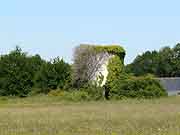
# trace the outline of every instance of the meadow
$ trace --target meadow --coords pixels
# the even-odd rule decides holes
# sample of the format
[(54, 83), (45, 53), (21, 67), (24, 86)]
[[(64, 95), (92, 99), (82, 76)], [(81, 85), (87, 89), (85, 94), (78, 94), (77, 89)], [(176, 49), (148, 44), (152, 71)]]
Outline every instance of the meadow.
[(0, 135), (179, 135), (180, 133), (180, 97), (172, 97), (157, 99), (147, 100), (143, 100), (129, 99), (117, 101), (99, 101), (79, 102), (61, 101), (58, 97), (38, 96), (33, 97), (23, 98), (0, 98)]

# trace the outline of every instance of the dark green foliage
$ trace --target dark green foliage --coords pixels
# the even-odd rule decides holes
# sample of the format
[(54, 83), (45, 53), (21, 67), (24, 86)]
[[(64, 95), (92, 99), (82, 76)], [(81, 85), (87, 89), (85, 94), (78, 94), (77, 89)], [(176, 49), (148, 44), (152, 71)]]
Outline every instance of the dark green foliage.
[(79, 89), (79, 91), (83, 91), (87, 92), (91, 100), (100, 100), (104, 98), (104, 88), (96, 86), (97, 85), (88, 84), (83, 87)]
[(166, 92), (157, 80), (147, 76), (148, 77), (139, 77), (127, 76), (123, 78), (125, 79), (118, 79), (114, 81), (113, 80), (113, 84), (110, 90), (110, 96), (111, 98), (120, 99), (125, 97), (128, 98), (158, 98), (163, 96), (167, 96), (167, 94)]
[[(91, 84), (85, 85), (85, 86), (78, 89), (72, 89), (68, 91), (58, 90), (51, 91), (51, 92), (47, 94), (50, 96), (58, 96), (61, 100), (76, 101), (86, 101), (93, 100), (93, 101), (106, 99), (115, 99), (132, 98), (149, 99), (162, 97), (167, 96), (167, 94), (165, 90), (163, 89), (158, 80), (154, 79), (152, 76), (140, 77), (134, 77), (124, 73), (120, 75), (119, 78), (111, 82), (111, 87), (107, 88), (107, 85), (103, 87), (99, 87)], [(109, 90), (109, 97), (107, 98), (105, 96), (105, 89), (108, 90)]]
[(13, 51), (6, 55), (2, 55), (0, 58), (0, 96), (17, 96), (24, 97), (28, 95), (30, 93), (35, 93), (42, 92), (47, 93), (51, 89), (63, 88), (68, 86), (71, 82), (71, 66), (58, 58), (54, 59), (53, 62), (47, 62), (41, 59), (42, 58), (38, 55), (33, 56), (29, 56), (25, 53), (18, 47), (15, 47), (17, 48)]
[(153, 52), (148, 51), (144, 53), (140, 56), (137, 56), (133, 63), (129, 65), (126, 66), (126, 72), (130, 73), (134, 73), (134, 75), (136, 75), (140, 76), (141, 75), (145, 75), (147, 73), (152, 73), (152, 74), (157, 72), (158, 63), (159, 59), (159, 56), (157, 51), (151, 51)]
[(175, 77), (173, 74), (173, 66), (174, 68), (173, 62), (172, 64), (174, 58), (173, 57), (173, 50), (169, 47), (165, 47), (163, 48), (159, 51), (159, 55), (158, 64), (156, 75), (159, 77)]
[(131, 64), (127, 65), (125, 69), (127, 73), (132, 73), (137, 76), (145, 75), (149, 73), (153, 74), (159, 77), (180, 77), (180, 44), (177, 44), (174, 48), (166, 47), (163, 48), (159, 51), (151, 51), (153, 52), (148, 51), (144, 53), (141, 55), (137, 56), (135, 60)]
[(173, 67), (172, 74), (174, 76), (180, 77), (180, 43), (176, 45), (173, 49), (173, 56), (172, 63)]
[(54, 62), (48, 62), (42, 65), (42, 66), (39, 72), (37, 72), (37, 74), (35, 78), (36, 87), (40, 88), (40, 90), (39, 92), (47, 93), (51, 90), (53, 90), (59, 88), (61, 89), (65, 87), (69, 82), (71, 78), (71, 68), (69, 64), (65, 63), (63, 59), (61, 59), (57, 58), (52, 61)]
[(54, 97), (58, 97), (60, 99), (58, 100), (72, 101), (76, 102), (77, 101), (87, 101), (91, 100), (91, 99), (86, 91), (81, 91), (77, 90), (69, 91), (55, 90), (54, 91), (50, 91), (48, 94), (48, 96)]
[(34, 79), (35, 74), (40, 70), (42, 65), (46, 63), (43, 59), (42, 61), (42, 58), (38, 55), (33, 56), (29, 57), (29, 67), (31, 70), (31, 74), (33, 77)]
[[(105, 98), (107, 99), (112, 98), (119, 99), (123, 97), (140, 98), (152, 98), (159, 97), (167, 95), (165, 91), (161, 86), (157, 80), (155, 80), (151, 77), (133, 77), (128, 74), (124, 73), (124, 59), (125, 51), (120, 47), (115, 46), (109, 47), (104, 47), (96, 46), (89, 49), (88, 53), (85, 51), (88, 49), (83, 50), (80, 47), (80, 54), (84, 54), (85, 53), (87, 57), (83, 55), (78, 55), (78, 64), (76, 64), (78, 71), (76, 75), (77, 78), (82, 75), (83, 75), (80, 81), (84, 81), (80, 87), (73, 88), (73, 83), (71, 65), (65, 63), (63, 59), (56, 58), (49, 62), (42, 60), (39, 55), (29, 56), (25, 53), (18, 47), (13, 51), (6, 55), (2, 55), (0, 58), (0, 96), (18, 96), (22, 97), (39, 93), (43, 93), (58, 96), (63, 99), (74, 101), (89, 100), (100, 100)], [(177, 76), (180, 74), (179, 70), (180, 64), (179, 60), (180, 58), (180, 45), (178, 45), (172, 49), (170, 48), (165, 48), (158, 52), (147, 52), (141, 56), (138, 57), (133, 64), (129, 65), (126, 69), (127, 73), (132, 71), (137, 75), (143, 75), (149, 73), (154, 73), (160, 76)], [(86, 76), (91, 74), (91, 70), (87, 70), (89, 71), (88, 75), (83, 69), (83, 66), (87, 64), (87, 60), (91, 60), (88, 64), (89, 67), (93, 67), (100, 68), (95, 64), (101, 56), (93, 57), (99, 52), (107, 52), (116, 55), (110, 59), (108, 67), (109, 74), (108, 75), (106, 85), (103, 87), (99, 87), (94, 84), (92, 85), (91, 81), (91, 76)], [(95, 53), (90, 52), (94, 49)], [(79, 69), (79, 63), (82, 64)], [(90, 79), (82, 79), (89, 77)], [(144, 67), (141, 70), (140, 67)]]
[(91, 101), (89, 100), (94, 101), (95, 99), (95, 101), (104, 99), (104, 92), (103, 94), (104, 89), (101, 87), (96, 86), (91, 84), (89, 84), (85, 85), (85, 86), (78, 89), (74, 88), (71, 88), (71, 89), (67, 91), (67, 90), (65, 91), (61, 89), (54, 90), (49, 92), (48, 95), (51, 96), (58, 96), (61, 100), (76, 101)]
[[(27, 94), (30, 92), (32, 85), (33, 87), (33, 78), (36, 71), (40, 69), (39, 68), (42, 62), (41, 58), (36, 56), (32, 57), (27, 57), (26, 53), (23, 53), (19, 47), (15, 47), (17, 48), (9, 54), (5, 55), (2, 55), (0, 58), (0, 95), (5, 96), (10, 96), (8, 95), (15, 96), (19, 96), (23, 97), (28, 95)], [(34, 61), (38, 61), (37, 63)]]

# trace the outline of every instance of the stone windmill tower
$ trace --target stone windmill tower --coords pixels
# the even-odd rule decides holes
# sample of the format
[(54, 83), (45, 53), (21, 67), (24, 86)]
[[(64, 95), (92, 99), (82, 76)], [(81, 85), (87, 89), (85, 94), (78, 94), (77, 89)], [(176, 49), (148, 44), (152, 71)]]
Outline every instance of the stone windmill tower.
[(88, 82), (92, 82), (92, 83), (102, 87), (103, 86), (109, 81), (112, 79), (114, 79), (122, 72), (124, 64), (125, 51), (121, 46), (115, 45), (102, 46), (96, 45), (91, 45), (83, 44), (75, 48), (74, 55), (74, 62), (73, 67), (74, 75), (74, 79), (78, 85), (80, 85)]

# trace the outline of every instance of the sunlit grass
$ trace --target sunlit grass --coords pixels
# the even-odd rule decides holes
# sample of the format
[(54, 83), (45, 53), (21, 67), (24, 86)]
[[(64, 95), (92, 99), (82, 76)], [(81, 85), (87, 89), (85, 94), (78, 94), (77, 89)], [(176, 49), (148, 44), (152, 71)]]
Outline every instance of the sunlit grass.
[(17, 98), (9, 99), (0, 99), (0, 135), (180, 135), (180, 97), (172, 97), (153, 100), (133, 100), (131, 99), (119, 101), (109, 101), (87, 102), (78, 102), (76, 103), (64, 101), (60, 101), (58, 97), (36, 96), (38, 97), (33, 97), (21, 99)]

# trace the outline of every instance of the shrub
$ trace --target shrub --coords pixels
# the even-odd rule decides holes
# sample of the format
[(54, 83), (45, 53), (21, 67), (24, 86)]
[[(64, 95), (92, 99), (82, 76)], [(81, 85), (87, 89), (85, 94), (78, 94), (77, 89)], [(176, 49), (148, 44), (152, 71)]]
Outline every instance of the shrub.
[(110, 96), (111, 98), (120, 99), (124, 97), (133, 98), (157, 98), (163, 96), (167, 96), (167, 94), (166, 92), (157, 80), (151, 77), (147, 76), (145, 77), (129, 77), (125, 79), (119, 79), (112, 82), (110, 89)]
[(79, 91), (83, 91), (87, 92), (91, 100), (100, 100), (104, 98), (104, 92), (103, 94), (104, 89), (101, 87), (95, 86), (97, 85), (93, 85), (90, 83), (88, 84), (83, 87), (79, 89)]
[(51, 90), (54, 90), (59, 88), (62, 89), (65, 85), (67, 88), (67, 82), (68, 84), (71, 78), (71, 68), (69, 64), (65, 63), (63, 59), (62, 59), (57, 58), (52, 61), (54, 62), (50, 62), (44, 63), (41, 67), (41, 68), (37, 74), (35, 78), (35, 83), (37, 88), (40, 88), (42, 93), (47, 93)]
[(88, 94), (88, 92), (84, 91), (75, 90), (71, 91), (54, 90), (52, 92), (51, 90), (48, 94), (48, 96), (55, 96), (60, 98), (60, 100), (75, 101), (87, 101), (91, 99)]
[(23, 97), (27, 96), (34, 84), (33, 81), (34, 77), (36, 73), (44, 62), (39, 55), (32, 56), (28, 56), (27, 53), (22, 52), (21, 48), (20, 48), (17, 46), (15, 50), (11, 51), (9, 54), (3, 55), (0, 56), (0, 95), (3, 96), (18, 96)]
[(88, 84), (78, 89), (71, 88), (70, 90), (64, 90), (60, 89), (56, 90), (52, 90), (47, 94), (50, 96), (54, 96), (58, 97), (63, 100), (76, 101), (85, 101), (94, 100), (92, 101), (96, 100), (100, 100), (104, 98), (103, 91), (104, 89), (100, 87), (95, 86), (95, 85)]

